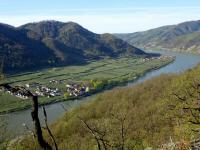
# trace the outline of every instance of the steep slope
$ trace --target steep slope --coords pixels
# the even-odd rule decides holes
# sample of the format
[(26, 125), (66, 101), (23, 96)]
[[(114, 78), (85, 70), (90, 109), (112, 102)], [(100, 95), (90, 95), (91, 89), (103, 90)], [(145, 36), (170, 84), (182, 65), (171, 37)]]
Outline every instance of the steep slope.
[(195, 52), (200, 53), (200, 42), (199, 38), (200, 32), (200, 20), (198, 21), (193, 21), (181, 23), (176, 25), (166, 26), (146, 31), (126, 34), (116, 34), (116, 36), (132, 44), (141, 48), (148, 49), (167, 49), (171, 50), (184, 51)]
[[(137, 55), (137, 54), (141, 55), (145, 54), (144, 52), (115, 37), (112, 35), (107, 34), (105, 35), (99, 35), (91, 32), (79, 25), (75, 23), (71, 22), (65, 23), (53, 21), (43, 21), (43, 22), (27, 24), (23, 26), (20, 27), (20, 29), (25, 31), (30, 38), (42, 41), (45, 45), (54, 50), (58, 57), (62, 59), (64, 59), (63, 57), (65, 52), (68, 51), (69, 53), (72, 52), (79, 51), (76, 53), (78, 53), (82, 52), (85, 57), (89, 59), (94, 58), (98, 58), (104, 56), (110, 56), (110, 57), (129, 54), (127, 55)], [(71, 48), (75, 48), (77, 50), (70, 51)], [(62, 47), (59, 47), (61, 43)]]
[(39, 69), (47, 67), (55, 66), (59, 66), (84, 63), (90, 59), (99, 59), (103, 57), (107, 57), (130, 56), (140, 56), (144, 57), (149, 55), (139, 49), (132, 46), (126, 42), (113, 36), (109, 34), (101, 35), (91, 32), (77, 24), (72, 22), (65, 23), (61, 22), (53, 21), (44, 21), (36, 23), (30, 23), (17, 28), (4, 24), (0, 24), (0, 63), (3, 64), (3, 71), (6, 72), (25, 71), (35, 69)]
[(0, 24), (0, 57), (1, 63), (3, 66), (3, 70), (6, 71), (12, 71), (17, 70), (19, 71), (28, 69), (33, 68), (41, 68), (47, 66), (55, 65), (58, 61), (59, 62), (50, 49), (48, 48), (43, 44), (39, 42), (30, 39), (20, 32), (15, 28), (11, 26), (3, 24)]
[[(106, 143), (106, 149), (118, 150), (120, 149), (141, 150), (147, 147), (152, 147), (152, 149), (157, 149), (163, 144), (170, 143), (172, 147), (172, 142), (182, 141), (177, 149), (189, 149), (190, 144), (189, 140), (199, 139), (199, 134), (198, 132), (200, 124), (199, 110), (200, 66), (197, 67), (179, 75), (162, 75), (133, 87), (115, 89), (104, 93), (100, 95), (93, 101), (88, 104), (80, 106), (72, 111), (65, 114), (61, 119), (51, 126), (53, 132), (60, 149), (73, 149), (90, 150), (97, 149), (97, 143), (94, 136), (100, 139), (101, 147), (103, 147), (102, 141)], [(30, 138), (25, 138), (20, 145), (32, 149), (36, 149), (28, 146), (32, 143), (32, 139), (29, 135)], [(46, 139), (51, 143), (47, 132), (46, 135)], [(170, 148), (162, 148), (165, 149), (172, 149)]]

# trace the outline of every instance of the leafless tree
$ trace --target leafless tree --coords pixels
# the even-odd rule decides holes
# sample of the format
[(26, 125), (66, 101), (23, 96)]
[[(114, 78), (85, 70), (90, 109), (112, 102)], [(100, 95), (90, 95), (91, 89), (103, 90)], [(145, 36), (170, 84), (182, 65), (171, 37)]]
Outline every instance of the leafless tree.
[[(129, 128), (129, 125), (126, 123), (127, 115), (120, 114), (122, 115), (115, 114), (111, 114), (111, 118), (110, 119), (111, 125), (112, 126), (108, 127), (105, 125), (98, 125), (101, 126), (101, 129), (97, 127), (96, 128), (94, 124), (90, 124), (85, 120), (82, 117), (78, 116), (78, 117), (83, 124), (85, 128), (89, 131), (95, 140), (97, 144), (99, 150), (117, 149), (121, 150), (125, 150), (125, 144), (127, 136), (127, 132)], [(113, 136), (118, 136), (119, 134), (118, 140), (114, 140), (112, 134), (114, 133), (115, 135)], [(112, 132), (109, 131), (113, 130), (112, 131)], [(101, 120), (100, 121), (101, 123)], [(113, 123), (114, 122), (116, 123)]]
[(119, 147), (120, 150), (125, 150), (125, 144), (127, 136), (127, 134), (129, 127), (130, 124), (128, 123), (126, 123), (127, 115), (126, 113), (121, 113), (115, 114), (111, 113), (112, 118), (115, 120), (116, 120), (116, 122), (119, 126), (119, 127), (118, 131), (120, 136), (119, 139), (120, 139), (118, 144), (117, 145), (116, 143), (117, 147)]
[(94, 127), (88, 123), (86, 123), (88, 122), (81, 117), (79, 115), (78, 117), (83, 124), (86, 129), (88, 129), (91, 134), (94, 138), (97, 144), (99, 150), (108, 150), (109, 147), (113, 147), (110, 143), (106, 138), (107, 132), (106, 127), (102, 132), (101, 130)]
[(52, 147), (44, 140), (41, 126), (38, 114), (38, 96), (33, 95), (29, 90), (28, 92), (31, 97), (32, 95), (32, 99), (33, 105), (31, 114), (33, 122), (34, 122), (35, 130), (37, 138), (37, 140), (40, 146), (45, 149), (48, 150), (52, 150)]
[[(52, 148), (44, 139), (41, 126), (38, 114), (38, 106), (39, 108), (38, 101), (38, 96), (37, 96), (33, 94), (28, 90), (26, 90), (26, 94), (27, 96), (32, 98), (32, 109), (31, 114), (35, 129), (35, 134), (37, 138), (37, 140), (40, 146), (46, 150), (52, 150)], [(0, 86), (4, 87), (4, 89), (8, 89), (13, 88), (8, 84), (1, 84)]]
[(58, 147), (54, 137), (48, 125), (47, 120), (47, 115), (45, 107), (43, 107), (43, 111), (45, 119), (44, 118), (46, 128), (44, 129), (47, 129), (48, 132), (50, 137), (51, 137), (52, 140), (54, 144), (56, 150), (58, 150)]

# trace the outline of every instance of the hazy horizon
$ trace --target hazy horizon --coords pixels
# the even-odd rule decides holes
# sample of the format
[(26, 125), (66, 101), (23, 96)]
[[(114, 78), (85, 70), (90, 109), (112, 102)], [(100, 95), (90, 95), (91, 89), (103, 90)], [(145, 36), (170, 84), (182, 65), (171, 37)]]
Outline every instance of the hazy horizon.
[(133, 1), (129, 0), (124, 0), (123, 2), (118, 0), (111, 0), (109, 1), (103, 0), (100, 2), (94, 2), (90, 0), (83, 1), (79, 0), (69, 1), (60, 0), (56, 1), (51, 0), (47, 1), (41, 1), (37, 0), (28, 2), (24, 0), (14, 1), (6, 1), (0, 2), (0, 22), (8, 24), (15, 26), (19, 26), (28, 23), (32, 22), (36, 22), (44, 20), (53, 20), (65, 22), (73, 21), (92, 31), (96, 33), (128, 33), (142, 31), (166, 25), (171, 25), (176, 24), (187, 21), (198, 20), (200, 19), (200, 2), (196, 0), (192, 0), (188, 2), (184, 2), (179, 0), (169, 0), (165, 2), (161, 2), (158, 0), (153, 0), (150, 2), (146, 0), (137, 0)]

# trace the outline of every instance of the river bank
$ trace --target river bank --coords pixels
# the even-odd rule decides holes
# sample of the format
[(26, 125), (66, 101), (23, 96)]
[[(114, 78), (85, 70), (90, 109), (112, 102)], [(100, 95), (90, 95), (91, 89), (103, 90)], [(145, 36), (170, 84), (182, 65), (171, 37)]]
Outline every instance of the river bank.
[[(65, 90), (65, 85), (67, 82), (64, 83), (59, 85), (49, 84), (48, 81), (53, 78), (49, 76), (45, 76), (44, 78), (47, 79), (45, 82), (40, 81), (43, 79), (37, 78), (39, 79), (35, 80), (36, 77), (35, 77), (34, 73), (27, 76), (21, 76), (21, 74), (19, 78), (17, 75), (14, 79), (10, 77), (8, 81), (12, 81), (14, 85), (21, 86), (26, 83), (29, 82), (41, 83), (45, 84), (49, 86), (58, 87), (61, 89), (62, 93), (60, 96), (52, 97), (48, 98), (44, 97), (39, 97), (39, 105), (41, 106), (53, 104), (59, 102), (79, 99), (90, 96), (94, 94), (100, 93), (106, 90), (109, 90), (117, 86), (123, 86), (127, 84), (129, 82), (133, 82), (147, 73), (153, 70), (156, 70), (160, 68), (165, 66), (174, 61), (174, 58), (169, 58), (162, 60), (156, 59), (145, 61), (147, 60), (142, 60), (129, 58), (127, 59), (121, 59), (114, 61), (114, 63), (105, 64), (104, 65), (103, 71), (104, 70), (112, 69), (108, 73), (109, 73), (109, 77), (108, 78), (104, 78), (104, 72), (106, 76), (105, 70), (102, 72), (102, 76), (99, 75), (99, 70), (103, 70), (100, 68), (96, 69), (98, 73), (93, 74), (93, 80), (96, 75), (98, 77), (97, 81), (101, 83), (96, 86), (98, 87), (91, 87), (91, 90), (88, 92), (80, 95), (74, 96), (75, 95), (66, 97), (62, 96), (66, 93)], [(18, 98), (13, 95), (9, 95), (8, 93), (4, 92), (0, 97), (2, 101), (0, 105), (0, 114), (12, 113), (13, 112), (25, 110), (31, 108), (32, 104), (31, 103), (31, 99), (28, 99), (22, 100)], [(94, 69), (94, 64), (91, 68), (87, 66), (85, 66), (85, 68), (89, 68), (86, 73), (90, 73), (89, 70)], [(114, 75), (112, 76), (110, 75), (111, 71), (115, 71), (120, 75)], [(64, 71), (60, 71), (60, 72), (61, 73), (56, 75), (56, 76), (60, 76), (60, 74), (62, 75)], [(73, 78), (73, 82), (77, 81), (78, 79)], [(24, 82), (24, 78), (31, 78), (25, 81)], [(79, 80), (78, 82), (87, 82), (83, 80), (83, 81)], [(109, 66), (111, 66), (109, 65), (114, 65), (111, 67), (106, 67)], [(55, 77), (55, 73), (54, 75), (53, 73), (54, 79)], [(36, 75), (40, 77), (42, 76), (40, 75)], [(120, 64), (118, 64), (122, 62), (124, 63)], [(85, 75), (87, 77), (88, 75), (89, 74)], [(117, 68), (118, 70), (115, 69)], [(119, 72), (122, 71), (124, 72)]]
[[(175, 56), (176, 58), (177, 59), (168, 65), (159, 69), (151, 71), (145, 74), (144, 75), (133, 82), (130, 82), (124, 86), (133, 86), (146, 80), (164, 73), (177, 73), (182, 72), (195, 66), (200, 62), (200, 56), (186, 53), (180, 53), (168, 51), (161, 51), (159, 52), (166, 55)], [(62, 106), (63, 106), (69, 111), (75, 107), (93, 100), (98, 95), (94, 95), (92, 96), (86, 97), (79, 100), (72, 100), (61, 102), (56, 103), (48, 105), (45, 106), (48, 116), (48, 123), (50, 123), (54, 122), (62, 116), (66, 111), (67, 110), (64, 110)], [(32, 124), (31, 115), (30, 116), (31, 110), (29, 109), (25, 110), (12, 113), (7, 114), (6, 117), (6, 122), (8, 125), (7, 127), (9, 132), (16, 136), (24, 133), (25, 129), (22, 125), (24, 123), (31, 128)], [(44, 123), (43, 121), (44, 119), (42, 110), (40, 107), (39, 112), (39, 114), (41, 122)]]

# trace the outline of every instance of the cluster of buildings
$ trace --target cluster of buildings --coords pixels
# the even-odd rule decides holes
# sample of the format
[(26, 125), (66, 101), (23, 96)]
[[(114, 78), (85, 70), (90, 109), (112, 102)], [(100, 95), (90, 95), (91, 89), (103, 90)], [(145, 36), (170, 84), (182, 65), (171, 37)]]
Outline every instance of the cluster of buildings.
[(35, 94), (37, 94), (39, 96), (44, 96), (49, 98), (50, 97), (60, 96), (61, 94), (58, 88), (50, 88), (42, 85), (38, 83), (29, 83), (31, 84), (26, 84), (25, 87), (21, 86), (15, 86), (13, 87), (9, 86), (6, 88), (1, 88), (0, 91), (7, 92), (11, 95), (15, 96), (22, 99), (28, 99), (28, 93), (26, 89), (33, 91), (34, 88), (35, 90)]
[(40, 86), (39, 88), (38, 86), (35, 92), (38, 96), (44, 96), (49, 98), (50, 97), (60, 96), (61, 95), (59, 89), (57, 88), (51, 88), (44, 86)]
[(12, 95), (22, 99), (28, 99), (28, 95), (27, 91), (24, 87), (18, 86), (14, 86), (16, 87), (10, 87), (2, 89), (0, 90), (7, 92)]
[(89, 92), (90, 90), (89, 86), (85, 85), (77, 84), (68, 84), (66, 85), (67, 89), (67, 93), (68, 92), (70, 96), (75, 96), (75, 97), (83, 95)]
[[(34, 91), (34, 93), (38, 95), (38, 96), (47, 97), (53, 97), (60, 96), (62, 93), (59, 89), (55, 87), (56, 88), (51, 88), (36, 82), (32, 82), (34, 83), (28, 83), (24, 85), (26, 86), (17, 86), (5, 88), (1, 88), (0, 91), (8, 92), (10, 94), (14, 96), (18, 97), (22, 99), (28, 99), (28, 95), (27, 90)], [(70, 83), (72, 84), (66, 84), (66, 88), (63, 91), (63, 93), (66, 92), (71, 96), (75, 96), (76, 97), (87, 94), (90, 90), (90, 87), (92, 87), (88, 84)], [(60, 84), (64, 82), (60, 80), (59, 80), (52, 80), (48, 82), (55, 84)]]
[[(26, 84), (25, 87), (31, 89), (29, 88), (36, 89), (35, 92), (38, 96), (44, 96), (50, 98), (48, 97), (53, 97), (60, 96), (61, 94), (60, 90), (57, 88), (50, 88), (46, 86), (42, 85), (38, 83), (28, 83), (30, 84)], [(88, 92), (89, 92), (89, 85), (84, 84), (86, 85), (75, 83), (71, 83), (73, 84), (67, 84), (66, 87), (67, 94), (68, 92), (70, 96), (75, 96), (75, 97), (83, 95)], [(50, 80), (49, 83), (56, 84), (61, 84), (64, 82), (61, 80)]]
[(39, 96), (52, 97), (59, 96), (61, 95), (59, 89), (57, 88), (50, 88), (46, 86), (42, 85), (39, 83), (31, 83), (24, 85), (28, 88), (33, 88), (37, 90), (35, 90), (35, 94), (37, 94)]
[(157, 60), (155, 59), (160, 60), (166, 61), (164, 60), (174, 59), (174, 56), (162, 55), (159, 57), (143, 58), (142, 61), (142, 62), (146, 62), (152, 60)]

